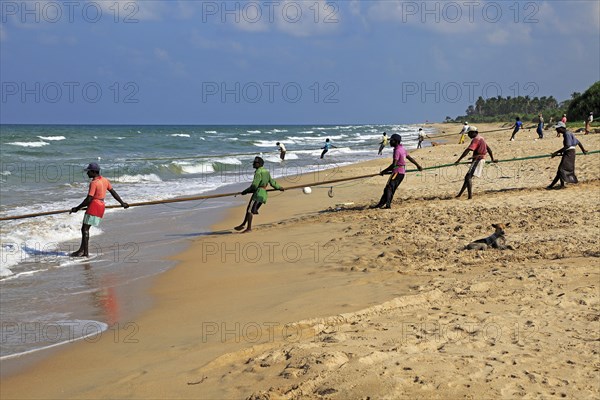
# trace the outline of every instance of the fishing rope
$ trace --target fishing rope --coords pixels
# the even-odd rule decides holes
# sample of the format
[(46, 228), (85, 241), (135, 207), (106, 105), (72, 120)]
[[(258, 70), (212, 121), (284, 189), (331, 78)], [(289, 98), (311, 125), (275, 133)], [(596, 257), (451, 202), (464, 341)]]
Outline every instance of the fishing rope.
[[(203, 195), (190, 197), (150, 201), (134, 203), (129, 203), (130, 207), (144, 206), (194, 201), (236, 196), (241, 194), (241, 192), (235, 192), (231, 193), (227, 193), (208, 195)], [(360, 176), (323, 181), (286, 187), (285, 190), (290, 190), (302, 188), (309, 186), (317, 187), (331, 184), (375, 177), (382, 175), (379, 173), (375, 173)], [(23, 219), (57, 214), (70, 213), (70, 209), (65, 210), (59, 210), (28, 214), (14, 216), (0, 217), (0, 221), (5, 221)], [(511, 159), (497, 160), (496, 162), (501, 163), (521, 161), (551, 157), (551, 155), (537, 155)], [(432, 170), (450, 167), (460, 165), (471, 164), (471, 162), (463, 162), (459, 163), (444, 164), (427, 167), (422, 168), (422, 171)], [(121, 208), (121, 205), (109, 205), (105, 209)], [(600, 153), (600, 150), (588, 151), (587, 154), (595, 154)], [(419, 172), (419, 169), (409, 169), (405, 172)], [(279, 191), (276, 189), (267, 189), (268, 192)], [(584, 153), (576, 153), (581, 156)]]

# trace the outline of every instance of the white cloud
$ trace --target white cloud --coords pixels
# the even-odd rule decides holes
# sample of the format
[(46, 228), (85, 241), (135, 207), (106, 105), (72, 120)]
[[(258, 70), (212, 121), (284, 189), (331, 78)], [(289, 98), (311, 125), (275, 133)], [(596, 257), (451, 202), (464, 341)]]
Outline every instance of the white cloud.
[[(235, 17), (225, 13), (221, 10), (221, 14), (213, 17), (224, 20), (240, 30), (248, 32), (266, 32), (274, 30), (296, 37), (306, 37), (331, 34), (337, 30), (341, 20), (339, 5), (335, 2), (329, 2), (325, 0), (306, 1), (284, 0), (279, 2), (259, 3), (261, 2), (237, 3), (235, 9), (231, 6), (226, 10), (236, 12)], [(220, 7), (225, 7), (222, 2)]]
[(503, 45), (509, 43), (509, 36), (510, 36), (509, 32), (505, 29), (498, 29), (486, 34), (486, 38), (489, 43), (496, 45)]
[(215, 40), (209, 39), (201, 35), (201, 34), (198, 30), (194, 29), (190, 36), (190, 43), (193, 47), (204, 50), (212, 50), (219, 49), (228, 51), (241, 52), (243, 49), (242, 45), (239, 42), (231, 40)]
[(109, 17), (121, 22), (133, 22), (141, 20), (161, 20), (164, 15), (170, 10), (165, 7), (166, 3), (159, 1), (122, 0), (95, 0), (94, 3), (98, 5), (107, 18)]
[(39, 42), (44, 45), (51, 46), (59, 46), (64, 45), (73, 46), (77, 44), (78, 40), (76, 37), (68, 35), (68, 36), (55, 35), (46, 33), (39, 36)]
[(187, 75), (184, 64), (180, 62), (173, 60), (167, 50), (160, 48), (155, 48), (154, 53), (155, 57), (166, 65), (177, 75), (183, 76)]

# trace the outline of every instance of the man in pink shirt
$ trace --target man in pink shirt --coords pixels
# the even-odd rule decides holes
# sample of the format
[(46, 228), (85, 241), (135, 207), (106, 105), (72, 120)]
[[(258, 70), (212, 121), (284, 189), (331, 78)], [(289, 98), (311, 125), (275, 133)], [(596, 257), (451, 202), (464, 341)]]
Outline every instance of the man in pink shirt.
[(468, 130), (468, 135), (472, 140), (470, 144), (455, 163), (457, 164), (473, 150), (472, 162), (466, 175), (465, 176), (463, 186), (456, 197), (459, 198), (467, 188), (468, 194), (468, 199), (472, 199), (472, 177), (475, 176), (480, 177), (483, 169), (485, 156), (489, 153), (492, 162), (498, 162), (494, 158), (490, 147), (486, 143), (483, 137), (479, 135), (476, 127), (472, 126)]
[(385, 169), (379, 175), (391, 174), (391, 175), (384, 189), (384, 191), (379, 203), (371, 208), (375, 208), (390, 209), (392, 200), (396, 190), (403, 180), (405, 175), (405, 160), (407, 159), (415, 165), (420, 172), (423, 168), (409, 155), (401, 143), (401, 136), (397, 134), (393, 134), (390, 139), (390, 145), (394, 148), (393, 157), (393, 162)]
[(90, 163), (86, 169), (88, 177), (92, 180), (89, 186), (88, 194), (81, 204), (71, 209), (71, 213), (77, 213), (82, 207), (87, 207), (81, 230), (82, 234), (82, 239), (80, 247), (76, 252), (71, 253), (71, 257), (89, 257), (89, 252), (88, 248), (89, 244), (89, 230), (91, 226), (98, 226), (104, 214), (105, 208), (104, 200), (107, 190), (120, 203), (123, 208), (129, 208), (128, 204), (122, 201), (120, 197), (113, 188), (109, 180), (100, 175), (100, 166), (96, 163)]

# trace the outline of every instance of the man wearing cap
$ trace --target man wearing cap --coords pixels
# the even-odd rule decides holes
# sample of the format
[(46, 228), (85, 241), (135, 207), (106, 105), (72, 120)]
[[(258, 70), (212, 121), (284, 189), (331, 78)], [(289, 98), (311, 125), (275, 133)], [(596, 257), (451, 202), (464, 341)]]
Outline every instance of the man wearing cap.
[(244, 221), (238, 226), (234, 228), (237, 231), (241, 231), (247, 226), (243, 233), (251, 232), (252, 226), (253, 215), (257, 215), (260, 207), (267, 202), (268, 194), (266, 189), (269, 185), (277, 190), (284, 191), (284, 188), (279, 185), (274, 179), (272, 179), (268, 170), (264, 168), (264, 160), (260, 157), (255, 157), (252, 165), (255, 170), (254, 178), (251, 184), (248, 188), (241, 192), (242, 195), (253, 193), (253, 195), (248, 204)]
[(459, 142), (459, 144), (463, 144), (465, 140), (465, 138), (469, 130), (469, 125), (467, 121), (465, 121), (462, 129), (460, 133), (461, 134)]
[(384, 191), (379, 203), (371, 208), (377, 208), (390, 209), (394, 194), (396, 190), (403, 180), (405, 175), (405, 160), (407, 159), (416, 166), (419, 171), (422, 171), (422, 167), (409, 155), (401, 143), (401, 136), (397, 134), (393, 134), (390, 139), (390, 144), (394, 149), (392, 163), (387, 168), (380, 172), (380, 175), (391, 174), (391, 175), (384, 189)]
[(556, 184), (560, 181), (559, 189), (563, 189), (565, 187), (565, 183), (577, 183), (578, 181), (575, 172), (575, 168), (576, 146), (579, 146), (583, 153), (587, 153), (580, 141), (575, 137), (573, 133), (567, 130), (564, 122), (560, 121), (555, 127), (558, 134), (563, 134), (563, 147), (550, 155), (552, 158), (558, 155), (562, 156), (556, 176), (547, 189), (553, 189)]
[(455, 163), (457, 164), (473, 150), (472, 162), (466, 175), (465, 176), (463, 185), (456, 198), (460, 198), (466, 188), (468, 192), (468, 199), (472, 199), (472, 177), (474, 176), (481, 177), (482, 172), (485, 161), (484, 160), (488, 152), (493, 163), (498, 161), (494, 159), (491, 148), (486, 143), (483, 137), (479, 135), (477, 127), (471, 126), (469, 129), (468, 135), (472, 140), (470, 144)]
[(91, 163), (83, 170), (87, 172), (87, 176), (92, 180), (89, 185), (88, 195), (81, 204), (71, 209), (71, 213), (75, 213), (84, 207), (88, 207), (85, 213), (81, 230), (82, 234), (82, 238), (80, 248), (75, 252), (71, 253), (72, 257), (89, 257), (89, 230), (91, 226), (98, 226), (104, 214), (105, 208), (104, 202), (107, 190), (120, 203), (123, 208), (129, 208), (128, 204), (124, 202), (113, 188), (109, 180), (100, 175), (100, 166), (96, 163)]

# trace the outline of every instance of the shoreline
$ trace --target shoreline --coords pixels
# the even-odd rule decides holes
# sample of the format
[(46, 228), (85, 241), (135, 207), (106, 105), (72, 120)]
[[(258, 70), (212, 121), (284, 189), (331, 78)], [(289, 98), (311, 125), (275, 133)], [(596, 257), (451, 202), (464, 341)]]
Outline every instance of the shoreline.
[[(475, 198), (471, 202), (445, 200), (459, 189), (464, 166), (445, 174), (435, 171), (408, 175), (395, 197), (395, 208), (390, 212), (360, 209), (378, 198), (385, 182), (383, 178), (369, 178), (352, 185), (334, 187), (335, 198), (328, 198), (325, 190), (315, 190), (309, 198), (300, 193), (272, 195), (255, 220), (255, 229), (248, 235), (225, 234), (243, 217), (244, 205), (229, 209), (225, 218), (213, 227), (213, 235), (194, 240), (190, 248), (177, 256), (178, 265), (159, 277), (152, 292), (158, 303), (140, 317), (138, 343), (116, 343), (106, 336), (95, 343), (76, 344), (18, 376), (9, 377), (2, 384), (3, 397), (113, 397), (210, 397), (225, 385), (230, 395), (257, 391), (255, 376), (274, 381), (269, 372), (259, 373), (261, 367), (251, 365), (255, 372), (249, 376), (236, 367), (241, 359), (257, 352), (312, 344), (301, 337), (291, 343), (285, 336), (266, 335), (293, 322), (357, 311), (399, 298), (431, 292), (434, 277), (443, 281), (438, 287), (448, 296), (448, 282), (479, 274), (465, 271), (455, 277), (441, 268), (445, 258), (425, 258), (419, 254), (426, 250), (446, 254), (448, 248), (437, 248), (426, 233), (438, 229), (443, 216), (458, 218), (459, 234), (453, 241), (464, 241), (461, 231), (470, 229), (482, 235), (489, 230), (487, 222), (478, 227), (456, 214), (456, 208), (474, 204), (484, 213), (495, 213), (492, 200), (497, 199), (505, 214), (514, 198), (526, 198), (532, 204), (546, 204), (538, 183), (547, 181), (547, 168), (552, 175), (559, 161), (541, 160), (530, 171), (531, 164), (507, 168), (474, 184)], [(410, 151), (423, 166), (425, 157), (435, 156), (452, 161), (455, 153), (467, 145), (448, 144)], [(360, 170), (388, 166), (389, 156), (320, 173), (340, 177), (361, 175)], [(84, 367), (81, 379), (74, 385), (60, 369), (69, 363), (82, 366), (90, 359), (103, 366), (119, 359), (119, 371), (99, 370), (92, 365)], [(587, 156), (578, 168), (583, 184), (562, 192), (596, 190), (597, 171), (589, 168), (593, 156)], [(377, 243), (387, 248), (400, 239), (415, 246), (408, 233), (413, 229), (420, 232), (422, 250), (414, 254), (409, 246), (395, 250), (377, 250)], [(487, 138), (497, 157), (506, 158), (496, 152), (496, 146), (524, 155), (548, 145), (536, 142), (532, 148), (502, 145), (494, 134)], [(228, 370), (245, 383), (231, 386), (214, 371)], [(404, 217), (398, 221), (420, 221), (420, 225), (392, 230), (395, 212)], [(340, 344), (351, 344), (337, 327), (331, 334)], [(49, 383), (43, 388), (32, 388), (27, 377)], [(510, 171), (514, 176), (508, 179), (509, 187), (497, 185)], [(478, 258), (460, 254), (449, 256), (471, 262)], [(526, 238), (526, 230), (517, 224), (516, 237)], [(100, 389), (91, 389), (95, 382), (115, 382)], [(589, 151), (598, 148), (598, 139), (593, 147), (587, 138), (582, 139)], [(532, 263), (533, 258), (525, 252), (520, 263)], [(262, 340), (250, 341), (257, 329), (262, 335)], [(196, 384), (207, 371), (211, 371), (206, 382)], [(288, 382), (303, 382), (299, 373)], [(423, 218), (441, 213), (436, 220)], [(543, 241), (544, 232), (534, 233)], [(592, 223), (598, 224), (597, 211)], [(335, 393), (350, 393), (337, 388)], [(413, 260), (420, 265), (404, 264)], [(485, 294), (488, 290), (470, 291)], [(559, 144), (550, 137), (552, 146)], [(199, 309), (180, 310), (192, 306)], [(285, 203), (286, 212), (279, 211)], [(339, 205), (354, 202), (352, 206)], [(446, 270), (458, 268), (450, 265)]]

